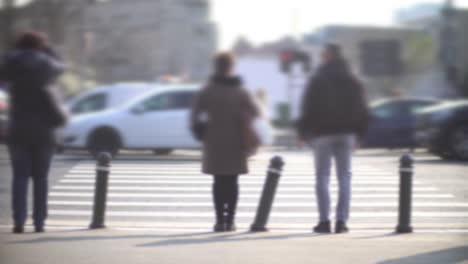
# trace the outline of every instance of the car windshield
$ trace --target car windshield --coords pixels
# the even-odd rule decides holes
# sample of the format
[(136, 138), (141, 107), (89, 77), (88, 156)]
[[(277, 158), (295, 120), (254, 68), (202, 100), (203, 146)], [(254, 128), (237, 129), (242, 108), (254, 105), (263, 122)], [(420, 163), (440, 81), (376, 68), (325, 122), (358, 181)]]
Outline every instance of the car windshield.
[(80, 100), (72, 107), (71, 112), (73, 114), (79, 114), (90, 113), (100, 111), (105, 109), (106, 108), (107, 98), (106, 94), (102, 93), (98, 93), (100, 94), (95, 94), (89, 95)]
[[(122, 107), (130, 109), (140, 108), (143, 102), (144, 102), (156, 96), (161, 95), (165, 93), (171, 92), (180, 93), (188, 93), (195, 94), (199, 85), (189, 84), (185, 86), (177, 85), (178, 86), (172, 85), (166, 85), (157, 87), (152, 91), (148, 91), (150, 92), (143, 93), (133, 98), (124, 104), (123, 103)], [(178, 99), (178, 101), (182, 100), (184, 99)]]

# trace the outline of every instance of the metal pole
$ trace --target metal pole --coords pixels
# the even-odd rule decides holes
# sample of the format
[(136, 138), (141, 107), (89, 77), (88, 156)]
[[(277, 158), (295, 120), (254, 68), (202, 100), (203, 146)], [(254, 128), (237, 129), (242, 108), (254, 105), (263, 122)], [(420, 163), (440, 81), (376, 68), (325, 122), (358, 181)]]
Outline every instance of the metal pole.
[(108, 179), (110, 171), (111, 154), (103, 152), (99, 154), (97, 163), (96, 172), (95, 192), (94, 197), (93, 215), (91, 224), (90, 225), (90, 229), (94, 229), (105, 228), (105, 223), (104, 225), (105, 218), (106, 202), (107, 198), (108, 186)]
[(16, 1), (14, 0), (5, 0), (4, 3), (3, 9), (4, 15), (2, 20), (1, 18), (1, 22), (4, 23), (3, 26), (4, 42), (0, 48), (4, 48), (3, 52), (11, 48), (12, 45), (14, 41), (16, 16)]
[(277, 156), (271, 159), (268, 171), (261, 198), (259, 204), (254, 222), (251, 226), (251, 232), (265, 232), (269, 230), (266, 227), (266, 226), (271, 209), (278, 184), (284, 164), (283, 158)]
[(408, 154), (401, 156), (400, 163), (400, 183), (399, 206), (399, 212), (398, 225), (396, 229), (396, 233), (410, 233), (414, 230), (411, 226), (411, 220), (412, 198), (412, 192), (413, 170), (413, 164), (414, 162), (412, 156)]

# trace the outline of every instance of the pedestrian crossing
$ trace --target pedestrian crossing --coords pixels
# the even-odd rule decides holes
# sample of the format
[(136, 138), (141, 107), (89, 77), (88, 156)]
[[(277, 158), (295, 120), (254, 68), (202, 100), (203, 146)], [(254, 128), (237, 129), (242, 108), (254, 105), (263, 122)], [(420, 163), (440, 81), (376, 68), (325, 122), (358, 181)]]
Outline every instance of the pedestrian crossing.
[[(195, 229), (211, 230), (214, 219), (211, 191), (212, 180), (210, 176), (200, 174), (200, 161), (139, 161), (117, 160), (112, 162), (106, 216), (106, 225), (110, 227), (125, 228)], [(392, 229), (396, 226), (398, 207), (399, 176), (397, 167), (388, 169), (369, 164), (358, 158), (354, 161), (352, 192), (352, 201), (350, 225), (362, 229), (385, 228)], [(310, 229), (318, 220), (315, 192), (312, 157), (307, 154), (287, 153), (283, 155), (286, 163), (278, 188), (269, 222), (270, 229)], [(91, 161), (81, 161), (52, 186), (49, 196), (49, 225), (64, 226), (87, 226), (91, 218), (93, 205), (95, 174), (95, 164)], [(415, 227), (422, 226), (427, 228), (448, 226), (457, 227), (464, 226), (468, 219), (468, 203), (458, 202), (452, 194), (441, 191), (435, 186), (418, 178), (416, 173), (413, 190), (413, 223)], [(270, 155), (263, 154), (255, 157), (250, 161), (250, 174), (240, 177), (240, 195), (237, 222), (239, 228), (248, 228), (253, 221), (266, 176)], [(332, 201), (336, 202), (337, 184), (335, 177), (331, 178), (331, 189)]]

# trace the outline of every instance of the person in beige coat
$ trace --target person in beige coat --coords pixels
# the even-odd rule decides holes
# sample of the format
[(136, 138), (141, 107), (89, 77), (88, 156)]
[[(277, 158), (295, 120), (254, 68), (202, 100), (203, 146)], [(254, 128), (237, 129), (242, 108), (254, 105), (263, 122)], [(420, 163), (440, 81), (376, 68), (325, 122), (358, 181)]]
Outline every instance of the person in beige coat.
[(243, 87), (242, 81), (239, 77), (232, 74), (234, 66), (234, 58), (229, 53), (223, 53), (216, 56), (214, 63), (215, 72), (207, 84), (198, 94), (193, 107), (191, 117), (191, 127), (196, 137), (203, 142), (203, 173), (213, 175), (214, 179), (213, 190), (213, 197), (216, 214), (216, 223), (214, 227), (214, 232), (235, 231), (234, 221), (239, 191), (238, 176), (248, 173), (248, 158), (250, 149), (247, 131), (251, 121), (255, 119), (259, 112), (254, 102), (247, 91)]

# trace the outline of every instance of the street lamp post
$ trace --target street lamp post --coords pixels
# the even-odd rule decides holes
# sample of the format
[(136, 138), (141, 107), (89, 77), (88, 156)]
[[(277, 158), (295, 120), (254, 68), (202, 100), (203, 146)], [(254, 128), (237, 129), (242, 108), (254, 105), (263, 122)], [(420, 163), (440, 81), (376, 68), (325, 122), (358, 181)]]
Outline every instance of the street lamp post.
[(3, 8), (4, 8), (4, 18), (2, 22), (4, 23), (3, 28), (4, 32), (2, 32), (4, 35), (4, 45), (6, 45), (2, 48), (6, 49), (4, 50), (8, 49), (13, 42), (14, 37), (15, 15), (16, 12), (15, 7), (16, 1), (14, 0), (5, 0)]
[(453, 0), (447, 0), (442, 10), (442, 16), (441, 31), (439, 35), (440, 39), (440, 61), (445, 73), (446, 79), (451, 89), (457, 88), (456, 87), (458, 79), (457, 56), (457, 37), (456, 26), (454, 22), (455, 17), (456, 13)]

